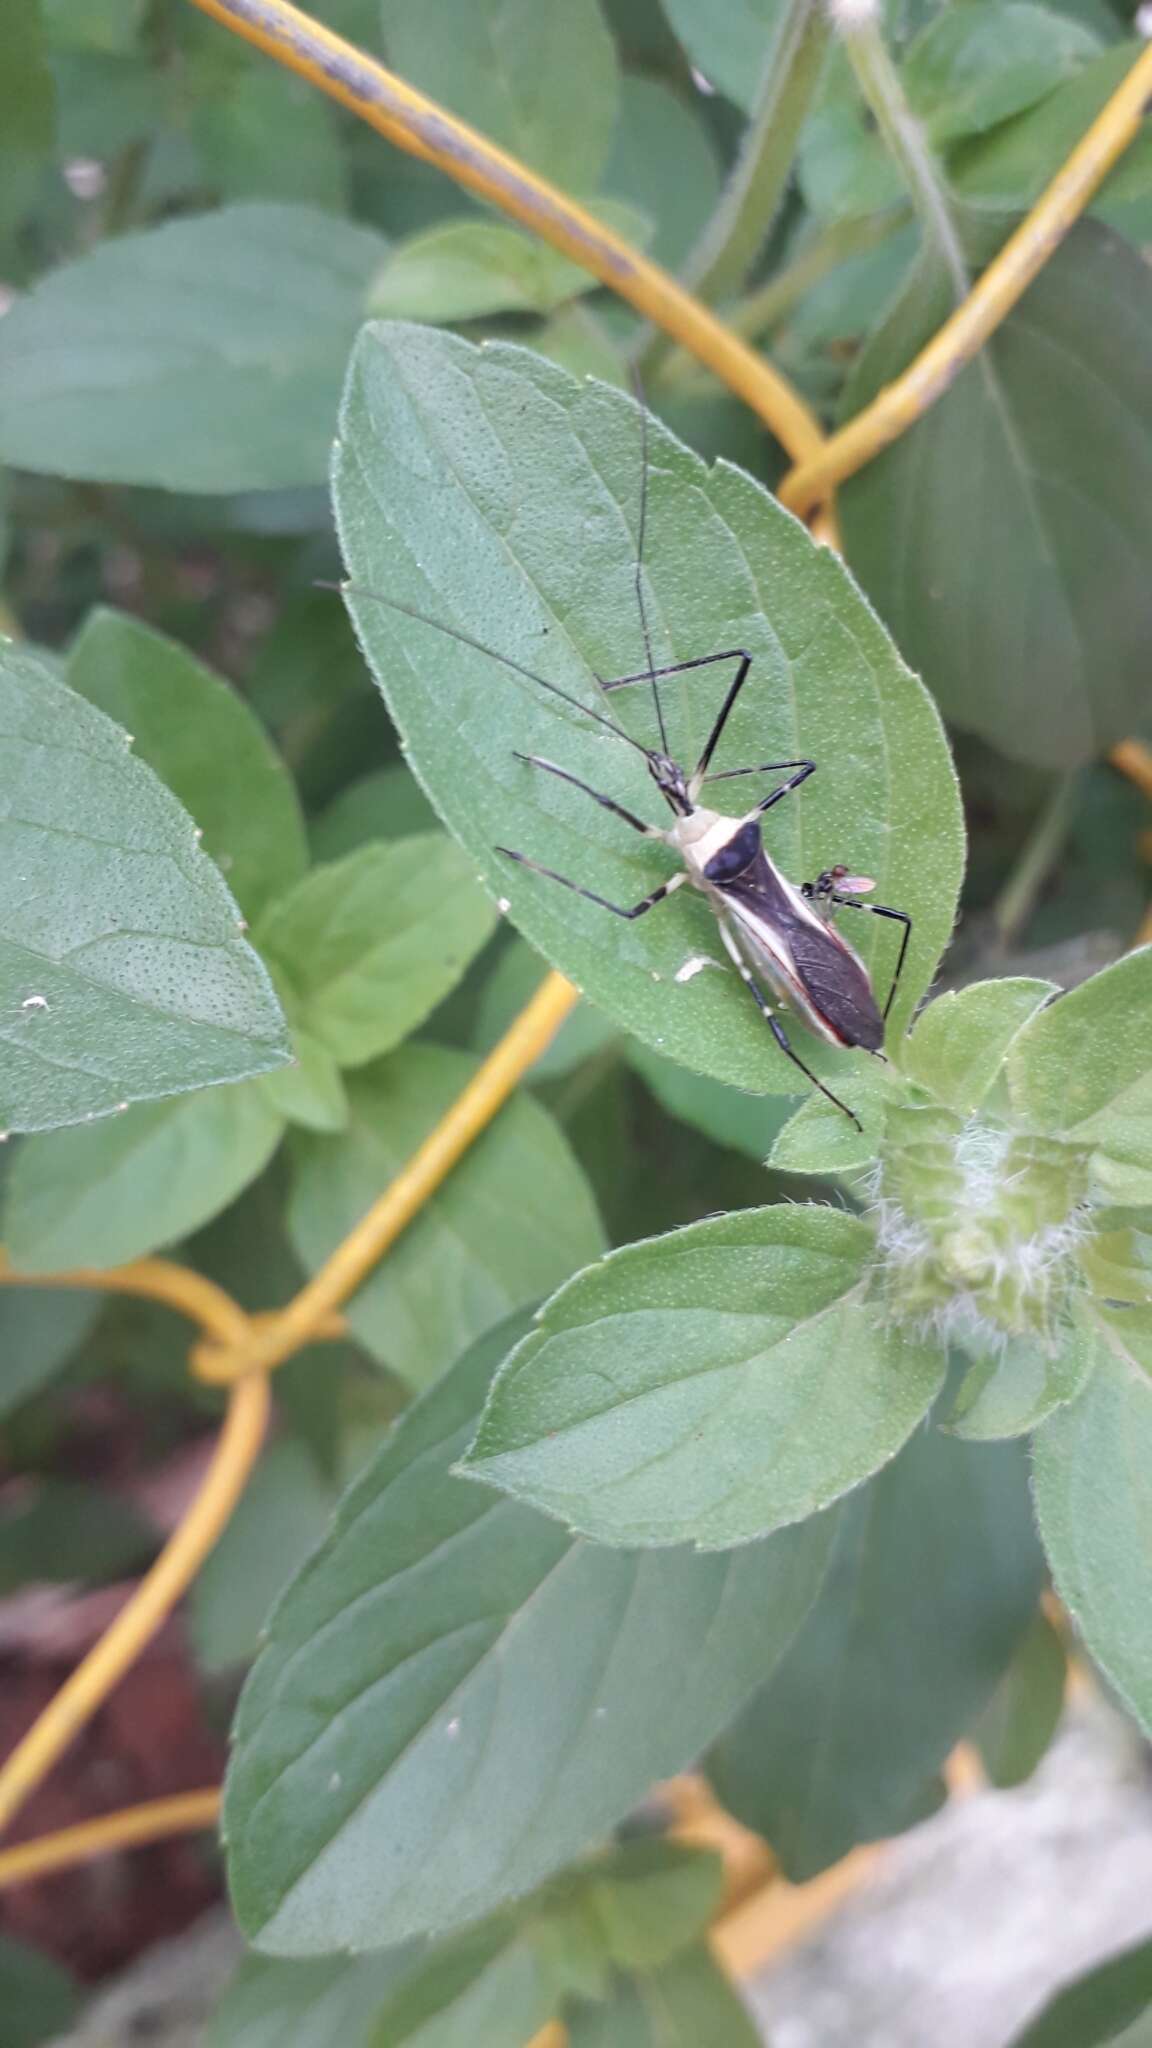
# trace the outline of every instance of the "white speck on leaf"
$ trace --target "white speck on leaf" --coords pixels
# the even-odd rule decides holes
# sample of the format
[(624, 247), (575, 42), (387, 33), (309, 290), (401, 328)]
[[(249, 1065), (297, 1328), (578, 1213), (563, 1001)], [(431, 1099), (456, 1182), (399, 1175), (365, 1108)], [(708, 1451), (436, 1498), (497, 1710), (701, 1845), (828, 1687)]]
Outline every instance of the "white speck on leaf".
[(42, 995), (34, 994), (24, 999), (21, 1005), (22, 1010), (29, 1013), (40, 1012), (47, 1012), (49, 1008), (48, 1000)]
[(449, 1740), (453, 1740), (457, 1739), (461, 1731), (461, 1722), (459, 1717), (454, 1717), (447, 1722), (445, 1729), (445, 1735)]

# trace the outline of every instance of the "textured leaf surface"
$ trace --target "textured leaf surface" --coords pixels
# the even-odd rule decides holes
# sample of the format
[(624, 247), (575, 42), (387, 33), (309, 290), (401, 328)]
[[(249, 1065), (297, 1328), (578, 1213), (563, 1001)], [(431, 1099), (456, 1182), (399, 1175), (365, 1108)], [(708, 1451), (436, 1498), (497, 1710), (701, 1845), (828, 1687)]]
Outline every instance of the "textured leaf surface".
[[(641, 474), (639, 413), (630, 398), (504, 346), (474, 347), (446, 334), (396, 325), (366, 329), (351, 369), (333, 488), (350, 578), (476, 637), (596, 707), (596, 679), (632, 674), (645, 660), (634, 586)], [(935, 713), (840, 566), (749, 478), (725, 466), (712, 471), (652, 422), (646, 553), (648, 604), (657, 663), (744, 645), (756, 657), (716, 761), (723, 767), (810, 756), (822, 765), (803, 795), (773, 811), (769, 847), (798, 880), (842, 859), (876, 878), (877, 900), (910, 910), (916, 925), (898, 1011), (902, 1022), (930, 980), (950, 927), (963, 852), (955, 786)], [(577, 791), (514, 757), (536, 751), (655, 821), (659, 808), (644, 761), (623, 742), (497, 661), (362, 595), (351, 602), (367, 653), (429, 795), (531, 942), (622, 1025), (686, 1064), (759, 1093), (786, 1087), (782, 1057), (735, 974), (706, 973), (675, 981), (687, 959), (716, 951), (716, 928), (704, 901), (681, 896), (632, 925), (501, 858), (498, 845), (521, 851), (622, 905), (635, 902), (676, 865)], [(684, 758), (695, 759), (732, 671), (731, 665), (682, 679), (667, 692), (670, 742)], [(656, 737), (647, 691), (616, 692), (610, 708), (649, 741)], [(886, 920), (859, 918), (862, 951), (891, 972), (895, 941)], [(848, 1055), (830, 1055), (837, 1073), (852, 1070)]]
[(622, 1552), (572, 1540), (553, 1521), (451, 1476), (449, 1468), (470, 1436), (490, 1373), (515, 1332), (502, 1329), (483, 1342), (402, 1420), (389, 1444), (347, 1496), (329, 1538), (280, 1603), (241, 1704), (226, 1803), (234, 1897), (245, 1929), (267, 1949), (298, 1954), (393, 1941), (463, 1920), (529, 1888), (598, 1838), (642, 1797), (651, 1782), (700, 1753), (779, 1655), (809, 1605), (823, 1569), (832, 1527), (817, 1521), (726, 1557)]
[(366, 228), (309, 209), (257, 204), (235, 206), (109, 239), (84, 256), (51, 272), (9, 310), (0, 329), (0, 456), (29, 470), (102, 481), (157, 485), (181, 491), (239, 491), (321, 482), (326, 472), (343, 367), (364, 307), (368, 285), (387, 249), (381, 238)]
[(1040, 1130), (1094, 1147), (1120, 1162), (1152, 1170), (1152, 1035), (1148, 1032), (1152, 1005), (1152, 947), (1142, 947), (1091, 978), (1034, 1017), (1013, 1043), (1007, 1068), (1014, 1110)]
[[(501, 1316), (545, 1294), (601, 1251), (604, 1241), (591, 1192), (557, 1125), (539, 1105), (523, 1094), (511, 1101), (472, 1147), (349, 1304), (350, 1324), (371, 1352), (414, 1386), (424, 1386)], [(397, 1174), (476, 1072), (468, 1056), (433, 1046), (411, 1046), (349, 1082), (350, 1128), (338, 1137), (302, 1137), (297, 1142), (289, 1222), (296, 1248), (310, 1271), (324, 1259)]]
[(0, 850), (6, 881), (0, 916), (0, 1037), (3, 1048), (0, 1126), (36, 1131), (102, 1114), (127, 1101), (156, 1097), (275, 1068), (288, 1056), (282, 1018), (265, 970), (241, 935), (237, 912), (218, 871), (196, 842), (193, 823), (167, 789), (131, 753), (124, 732), (61, 683), (38, 659), (0, 647), (0, 728), (4, 741), (0, 779)]
[(986, 1440), (1023, 1435), (1038, 1427), (1054, 1410), (1075, 1398), (1098, 1365), (1104, 1341), (1095, 1318), (1083, 1311), (1048, 1341), (1018, 1336), (1006, 1339), (998, 1353), (974, 1360), (965, 1376), (946, 1426), (952, 1433), (970, 1440)]
[(884, 1329), (863, 1300), (872, 1235), (860, 1220), (832, 1210), (784, 1206), (723, 1216), (613, 1253), (561, 1290), (505, 1365), (493, 1388), (480, 1430), (462, 1469), (530, 1502), (601, 1542), (649, 1544), (693, 1542), (708, 1549), (739, 1543), (812, 1514), (864, 1479), (897, 1451), (938, 1393), (945, 1363), (938, 1349)]
[[(1152, 586), (1145, 572), (1143, 536), (1152, 488), (1152, 393), (1143, 369), (1142, 340), (1152, 323), (1152, 277), (1135, 251), (1097, 223), (1081, 222), (1046, 263), (1039, 277), (978, 356), (922, 418), (843, 487), (842, 508), (847, 557), (900, 644), (951, 719), (1010, 754), (1041, 766), (1066, 767), (1098, 755), (1136, 724), (1148, 694), (1145, 651), (1152, 628)], [(923, 270), (865, 352), (845, 397), (846, 411), (854, 414), (904, 367), (953, 307), (943, 274), (928, 282)]]
[(294, 993), (299, 1024), (343, 1066), (356, 1066), (393, 1049), (422, 1022), (459, 979), (496, 926), (496, 908), (475, 882), (467, 856), (441, 832), (363, 846), (337, 863), (319, 866), (269, 910), (256, 935), (260, 950), (275, 963)]
[(1152, 1380), (1142, 1359), (1125, 1351), (1119, 1317), (1111, 1319), (1112, 1348), (1077, 1401), (1051, 1418), (1035, 1436), (1034, 1485), (1037, 1515), (1057, 1590), (1094, 1657), (1145, 1727), (1152, 1727), (1152, 1639), (1142, 1623), (1152, 1601)]
[(944, 993), (932, 1001), (918, 1017), (913, 1031), (900, 1048), (902, 1070), (947, 1106), (964, 1115), (975, 1110), (993, 1084), (1015, 1035), (1057, 990), (1053, 983), (1025, 977), (1007, 977)]
[(779, 1667), (712, 1752), (709, 1768), (724, 1804), (749, 1825), (767, 1835), (789, 1878), (800, 1882), (834, 1862), (857, 1843), (901, 1830), (920, 1814), (925, 1787), (999, 1680), (1036, 1611), (1044, 1565), (1032, 1526), (1025, 1461), (1019, 1446), (969, 1448), (927, 1428), (844, 1510), (828, 1576), (808, 1618)]
[(614, 124), (618, 86), (615, 51), (597, 0), (441, 0), (433, 12), (420, 0), (383, 0), (381, 16), (389, 62), (402, 76), (537, 170), (576, 193), (594, 190), (605, 159)]
[(139, 1104), (97, 1123), (29, 1138), (19, 1148), (7, 1182), (3, 1206), (3, 1237), (14, 1263), (24, 1270), (50, 1272), (76, 1266), (114, 1266), (176, 1241), (222, 1210), (265, 1166), (281, 1136), (284, 1123), (259, 1086), (245, 1086), (204, 1090), (160, 1102)]
[(303, 821), (292, 780), (267, 735), (239, 695), (179, 645), (127, 615), (99, 609), (92, 613), (70, 652), (66, 674), (67, 684), (133, 735), (135, 755), (148, 763), (191, 815), (203, 835), (203, 846), (225, 874), (230, 889), (249, 918), (303, 873), (308, 861)]

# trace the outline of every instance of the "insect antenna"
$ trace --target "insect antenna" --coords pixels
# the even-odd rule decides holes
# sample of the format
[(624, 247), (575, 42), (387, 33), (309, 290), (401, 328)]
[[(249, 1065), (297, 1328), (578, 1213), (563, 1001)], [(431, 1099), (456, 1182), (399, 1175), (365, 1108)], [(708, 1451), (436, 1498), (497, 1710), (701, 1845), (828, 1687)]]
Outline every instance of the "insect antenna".
[(641, 430), (641, 464), (640, 493), (634, 585), (641, 624), (647, 669), (657, 719), (662, 754), (668, 754), (668, 741), (660, 695), (656, 679), (651, 636), (643, 588), (644, 551), (647, 520), (649, 469), (648, 451), (649, 435), (649, 417), (639, 376), (633, 367), (631, 374), (633, 393), (640, 412)]
[(608, 716), (589, 707), (567, 691), (510, 656), (495, 650), (466, 632), (435, 619), (414, 607), (369, 587), (351, 582), (338, 582), (315, 579), (313, 588), (366, 597), (439, 632), (467, 647), (511, 669), (611, 732), (651, 761), (652, 752)]

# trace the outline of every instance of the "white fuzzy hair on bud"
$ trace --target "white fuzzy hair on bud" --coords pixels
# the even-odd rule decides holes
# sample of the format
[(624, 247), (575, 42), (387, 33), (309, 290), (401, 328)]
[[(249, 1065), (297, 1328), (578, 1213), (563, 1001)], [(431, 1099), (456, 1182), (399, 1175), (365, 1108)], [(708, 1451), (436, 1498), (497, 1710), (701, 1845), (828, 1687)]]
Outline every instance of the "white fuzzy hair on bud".
[(827, 0), (828, 15), (834, 29), (849, 32), (873, 25), (880, 20), (882, 8), (879, 0)]

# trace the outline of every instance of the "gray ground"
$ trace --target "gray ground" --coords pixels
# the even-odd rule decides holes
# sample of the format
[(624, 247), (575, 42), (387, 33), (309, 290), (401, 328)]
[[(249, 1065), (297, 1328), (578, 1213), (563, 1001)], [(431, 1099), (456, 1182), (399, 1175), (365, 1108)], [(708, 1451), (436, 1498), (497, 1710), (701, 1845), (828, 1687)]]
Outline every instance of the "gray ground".
[[(1002, 2048), (1058, 1985), (1117, 1948), (1152, 1932), (1152, 1779), (1147, 1750), (1126, 1724), (1097, 1702), (1078, 1708), (1036, 1778), (1018, 1792), (970, 1794), (892, 1846), (861, 1888), (831, 1915), (819, 1932), (744, 1988), (773, 2048)], [(213, 1915), (181, 1941), (165, 1945), (113, 1987), (91, 2010), (86, 2027), (61, 2048), (200, 2048), (206, 2020), (235, 1962), (236, 1940), (224, 1917)]]

